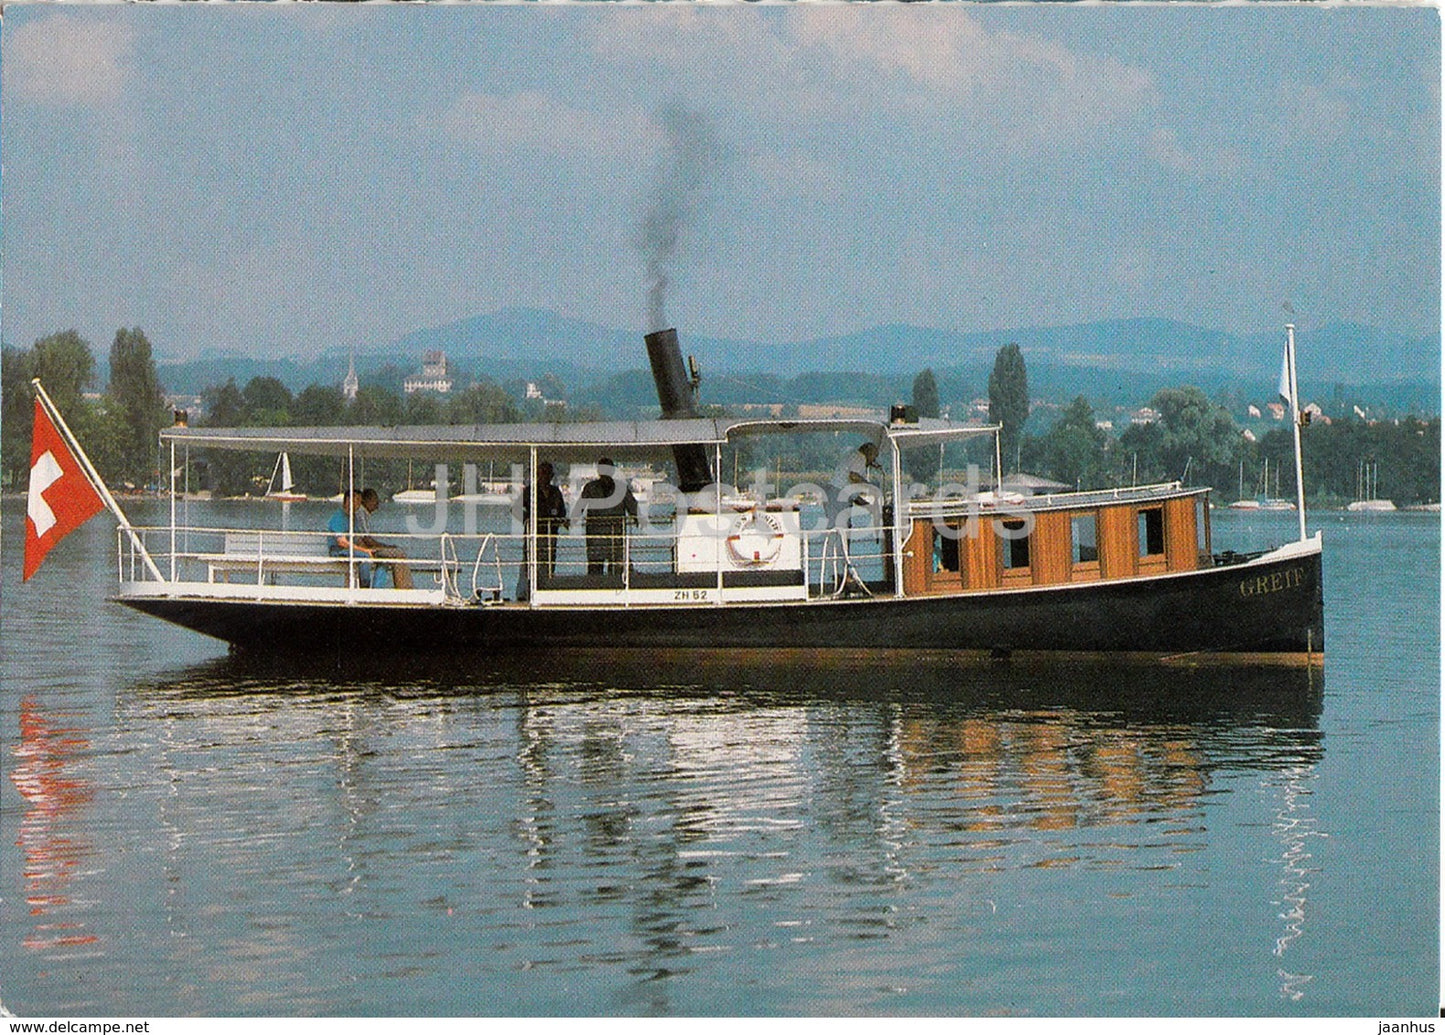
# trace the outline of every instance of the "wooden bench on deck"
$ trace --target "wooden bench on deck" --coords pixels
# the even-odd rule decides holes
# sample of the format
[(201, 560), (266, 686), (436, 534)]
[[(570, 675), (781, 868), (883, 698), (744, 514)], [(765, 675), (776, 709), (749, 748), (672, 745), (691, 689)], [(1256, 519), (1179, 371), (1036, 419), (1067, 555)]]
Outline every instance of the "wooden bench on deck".
[[(206, 564), (208, 582), (228, 581), (231, 573), (248, 573), (259, 584), (278, 574), (315, 574), (336, 573), (349, 585), (354, 584), (354, 576), (347, 576), (351, 562), (347, 556), (332, 556), (329, 552), (332, 535), (324, 533), (259, 530), (255, 531), (232, 531), (225, 533), (223, 553), (199, 555)], [(410, 570), (440, 573), (444, 566), (454, 574), (458, 566), (456, 562), (445, 562), (435, 559), (409, 557), (403, 560), (380, 559), (371, 562), (378, 567), (391, 563), (405, 564)], [(371, 560), (368, 554), (357, 553), (357, 563)]]

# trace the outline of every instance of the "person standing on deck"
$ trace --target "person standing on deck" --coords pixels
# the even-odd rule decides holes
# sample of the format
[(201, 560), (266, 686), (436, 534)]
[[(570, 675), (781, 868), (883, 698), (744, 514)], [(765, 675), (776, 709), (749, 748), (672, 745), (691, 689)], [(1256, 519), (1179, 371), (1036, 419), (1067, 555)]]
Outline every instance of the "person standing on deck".
[[(552, 464), (544, 461), (537, 465), (537, 489), (538, 511), (537, 532), (538, 554), (538, 578), (549, 577), (554, 574), (557, 539), (561, 529), (567, 526), (567, 506), (561, 490), (553, 483), (554, 469)], [(525, 483), (522, 490), (523, 559), (518, 583), (517, 600), (527, 600), (529, 595), (529, 580), (527, 570), (529, 556), (531, 500), (531, 484)]]
[[(544, 461), (538, 464), (537, 473), (538, 520), (537, 525), (538, 555), (538, 570), (540, 575), (552, 576), (554, 570), (557, 538), (561, 529), (567, 526), (567, 506), (561, 490), (553, 483), (554, 469), (552, 464)], [(530, 530), (531, 496), (531, 484), (524, 484), (522, 492), (523, 524)]]
[(624, 541), (627, 520), (637, 520), (638, 505), (626, 481), (616, 477), (617, 471), (611, 460), (604, 456), (597, 462), (598, 477), (587, 483), (582, 490), (580, 504), (585, 515), (586, 550), (589, 574), (622, 572), (625, 550)]
[(828, 528), (840, 527), (840, 518), (854, 506), (874, 508), (878, 501), (878, 494), (870, 475), (870, 471), (882, 471), (877, 461), (879, 450), (876, 442), (866, 441), (846, 457), (833, 476), (834, 497), (828, 501)]

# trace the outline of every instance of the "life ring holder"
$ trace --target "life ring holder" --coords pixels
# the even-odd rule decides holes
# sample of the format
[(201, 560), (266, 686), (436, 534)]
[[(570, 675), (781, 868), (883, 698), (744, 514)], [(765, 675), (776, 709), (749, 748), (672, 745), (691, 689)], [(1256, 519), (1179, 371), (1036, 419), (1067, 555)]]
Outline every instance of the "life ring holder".
[[(782, 523), (770, 513), (752, 510), (742, 516), (726, 539), (729, 555), (736, 564), (751, 567), (760, 567), (772, 564), (780, 554), (785, 533)], [(757, 551), (749, 554), (739, 549), (739, 543), (746, 534), (751, 539), (766, 539), (770, 546), (766, 551)], [(759, 516), (772, 534), (758, 530)]]

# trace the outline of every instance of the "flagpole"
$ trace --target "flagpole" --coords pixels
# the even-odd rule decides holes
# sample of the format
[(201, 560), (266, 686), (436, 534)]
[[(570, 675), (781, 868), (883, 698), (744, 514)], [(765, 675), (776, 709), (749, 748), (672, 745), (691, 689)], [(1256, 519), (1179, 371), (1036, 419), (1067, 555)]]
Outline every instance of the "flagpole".
[(1297, 382), (1295, 341), (1294, 336), (1295, 326), (1287, 323), (1287, 349), (1290, 397), (1297, 493), (1297, 506), (1299, 523), (1300, 541), (1307, 539), (1305, 508), (1305, 493), (1303, 480), (1301, 434), (1301, 410)]
[(35, 378), (31, 382), (46, 413), (54, 422), (79, 462), (84, 475), (130, 537), (133, 546), (137, 549), (150, 572), (159, 583), (168, 581), (154, 562), (139, 536), (99, 475), (95, 470), (88, 457), (55, 405), (43, 388), (39, 379)]
[(174, 582), (176, 578), (176, 461), (175, 441), (171, 440), (169, 450), (169, 474), (170, 498), (169, 502), (170, 516), (170, 581)]

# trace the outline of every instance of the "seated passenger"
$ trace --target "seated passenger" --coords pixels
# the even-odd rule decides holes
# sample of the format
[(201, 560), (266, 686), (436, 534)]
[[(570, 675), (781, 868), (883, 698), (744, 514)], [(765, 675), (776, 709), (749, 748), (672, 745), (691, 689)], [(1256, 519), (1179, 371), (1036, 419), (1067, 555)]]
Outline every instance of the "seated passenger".
[[(368, 550), (373, 557), (385, 559), (405, 559), (408, 555), (399, 547), (379, 541), (367, 534), (358, 537), (358, 542)], [(373, 488), (366, 488), (360, 493), (361, 510), (358, 514), (363, 528), (369, 532), (369, 516), (379, 508), (379, 496)], [(399, 589), (414, 589), (410, 569), (406, 564), (392, 563), (381, 566), (391, 573), (393, 587)]]
[(364, 511), (361, 492), (351, 491), (343, 494), (342, 505), (329, 517), (326, 530), (331, 534), (328, 544), (328, 555), (335, 557), (347, 557), (353, 554), (359, 558), (367, 558), (355, 564), (357, 584), (362, 588), (370, 588), (372, 580), (373, 567), (369, 560), (372, 551), (361, 542), (362, 536), (352, 536), (357, 515)]

